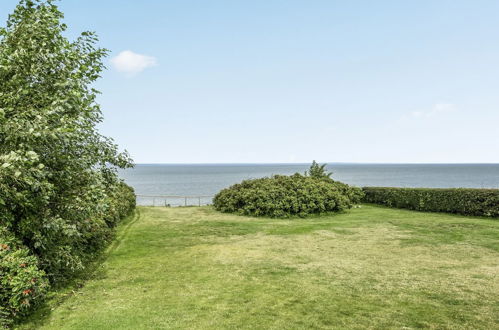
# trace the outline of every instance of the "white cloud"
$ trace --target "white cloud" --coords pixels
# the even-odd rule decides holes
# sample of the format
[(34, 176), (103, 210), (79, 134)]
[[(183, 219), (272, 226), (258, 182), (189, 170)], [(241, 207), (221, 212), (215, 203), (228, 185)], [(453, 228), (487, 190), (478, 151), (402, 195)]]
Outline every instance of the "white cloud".
[(452, 112), (456, 110), (456, 106), (454, 104), (446, 103), (436, 103), (438, 104), (434, 104), (432, 108), (428, 110), (424, 111), (414, 111), (411, 113), (412, 117), (418, 118), (431, 117), (432, 117), (439, 114), (445, 113)]
[(432, 112), (434, 113), (451, 112), (455, 110), (456, 109), (455, 105), (448, 103), (438, 103), (434, 105), (433, 110)]
[(421, 117), (425, 114), (424, 113), (420, 111), (415, 111), (411, 113), (413, 117), (417, 117), (415, 118)]
[(153, 67), (157, 65), (157, 61), (155, 57), (153, 57), (135, 53), (129, 50), (120, 52), (116, 57), (111, 59), (111, 63), (116, 70), (120, 72), (124, 73), (128, 75), (134, 75), (139, 73), (150, 67)]

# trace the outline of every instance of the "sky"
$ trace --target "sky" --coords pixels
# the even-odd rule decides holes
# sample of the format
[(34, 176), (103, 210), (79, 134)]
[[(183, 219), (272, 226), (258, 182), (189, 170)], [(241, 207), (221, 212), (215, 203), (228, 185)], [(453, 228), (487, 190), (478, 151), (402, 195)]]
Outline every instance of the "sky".
[[(107, 69), (95, 86), (103, 93), (98, 98), (105, 118), (99, 129), (103, 134), (114, 138), (117, 144), (131, 154), (136, 163), (274, 163), (331, 162), (404, 163), (499, 163), (499, 1), (491, 0), (345, 1), (294, 0), (210, 1), (176, 0), (62, 0), (59, 4), (68, 26), (67, 38), (74, 38), (82, 31), (90, 30), (98, 33), (101, 46), (112, 51), (105, 61)], [(2, 26), (18, 0), (0, 0), (0, 19)]]

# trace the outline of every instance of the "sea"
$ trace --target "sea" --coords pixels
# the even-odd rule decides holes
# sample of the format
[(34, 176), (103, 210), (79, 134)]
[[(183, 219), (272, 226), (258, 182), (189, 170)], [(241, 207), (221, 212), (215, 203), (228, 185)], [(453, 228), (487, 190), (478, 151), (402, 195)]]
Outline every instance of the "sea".
[[(310, 164), (137, 164), (134, 168), (120, 171), (120, 176), (130, 185), (134, 187), (139, 205), (175, 206), (184, 205), (203, 205), (210, 204), (213, 196), (222, 189), (246, 179), (268, 177), (277, 174), (289, 175), (296, 173), (303, 173), (309, 168)], [(377, 164), (329, 163), (326, 168), (333, 173), (332, 178), (354, 186), (418, 187), (453, 188), (465, 187), (470, 188), (499, 188), (499, 164)]]

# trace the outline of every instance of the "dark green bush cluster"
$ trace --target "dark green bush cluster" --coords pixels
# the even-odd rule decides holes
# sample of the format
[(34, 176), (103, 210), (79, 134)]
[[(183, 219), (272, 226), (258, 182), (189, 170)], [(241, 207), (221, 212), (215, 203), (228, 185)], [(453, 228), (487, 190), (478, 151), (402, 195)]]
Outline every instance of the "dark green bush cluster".
[[(0, 217), (9, 221), (0, 223), (0, 327), (10, 325), (16, 318), (26, 315), (42, 300), (49, 287), (49, 283), (55, 283), (59, 280), (69, 277), (77, 271), (84, 269), (85, 263), (93, 259), (98, 252), (113, 238), (114, 228), (118, 221), (131, 214), (135, 206), (135, 195), (133, 189), (121, 182), (109, 187), (102, 201), (96, 204), (93, 215), (84, 208), (80, 209), (88, 218), (75, 217), (62, 219), (53, 222), (54, 228), (43, 228), (37, 224), (36, 220), (45, 225), (49, 225), (54, 218), (23, 218), (17, 219), (13, 211), (23, 206), (0, 208)], [(68, 223), (61, 227), (67, 229), (67, 236), (59, 234), (57, 230), (61, 223)], [(5, 191), (0, 189), (0, 202), (5, 201)], [(0, 175), (0, 181), (5, 178)], [(64, 264), (69, 261), (73, 263)], [(45, 215), (40, 213), (40, 217)]]
[(350, 208), (361, 200), (362, 194), (361, 188), (355, 188), (328, 178), (317, 178), (295, 174), (291, 176), (276, 175), (272, 177), (244, 181), (223, 190), (214, 197), (214, 207), (220, 211), (255, 216), (266, 216), (278, 218), (297, 216), (304, 217), (311, 214), (317, 214), (340, 211)]
[(105, 220), (108, 226), (108, 227), (112, 228), (116, 226), (116, 224), (126, 216), (132, 213), (136, 206), (136, 196), (133, 188), (129, 186), (123, 182), (119, 182), (119, 183), (109, 190), (107, 199), (106, 204), (107, 208), (104, 212), (105, 216)]
[(363, 202), (380, 204), (392, 207), (422, 211), (456, 213), (456, 214), (495, 217), (499, 217), (499, 190), (495, 189), (466, 189), (462, 188), (456, 189), (416, 188), (367, 187), (363, 187), (365, 195)]
[(33, 306), (37, 304), (44, 296), (48, 288), (48, 283), (44, 271), (40, 270), (38, 266), (38, 261), (14, 236), (7, 232), (5, 228), (0, 227), (0, 328), (5, 327), (10, 325), (14, 317), (22, 316), (29, 312)]

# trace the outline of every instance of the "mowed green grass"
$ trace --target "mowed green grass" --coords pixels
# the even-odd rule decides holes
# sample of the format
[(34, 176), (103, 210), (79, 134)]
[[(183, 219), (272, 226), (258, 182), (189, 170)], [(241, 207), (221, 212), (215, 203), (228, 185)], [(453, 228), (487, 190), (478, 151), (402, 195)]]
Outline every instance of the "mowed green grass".
[(218, 213), (210, 207), (192, 208), (138, 208), (136, 218), (119, 228), (119, 238), (92, 279), (57, 304), (53, 301), (20, 328), (67, 329), (303, 329), (307, 328), (382, 329), (432, 328), (437, 329), (499, 329), (499, 221), (441, 214), (423, 213), (365, 205), (342, 214), (317, 218), (284, 220), (245, 217)]

